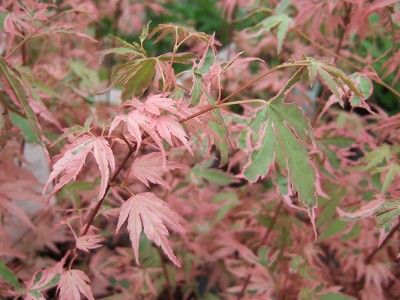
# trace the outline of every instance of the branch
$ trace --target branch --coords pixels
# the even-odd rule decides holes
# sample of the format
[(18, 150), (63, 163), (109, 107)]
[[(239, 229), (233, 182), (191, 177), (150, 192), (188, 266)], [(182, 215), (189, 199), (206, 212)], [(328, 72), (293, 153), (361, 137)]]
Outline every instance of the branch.
[(108, 192), (111, 187), (112, 182), (114, 182), (118, 176), (119, 174), (126, 164), (131, 156), (135, 151), (136, 150), (132, 147), (126, 155), (124, 159), (109, 181), (106, 188), (104, 195), (98, 202), (97, 204), (92, 211), (88, 219), (84, 230), (81, 235), (82, 236), (86, 235), (88, 231), (104, 200)]
[[(267, 231), (265, 235), (261, 240), (261, 245), (262, 245), (267, 241), (270, 234), (275, 225), (280, 212), (283, 206), (283, 201), (281, 200), (275, 210), (274, 214), (272, 218), (271, 224)], [(244, 282), (240, 293), (238, 296), (237, 300), (241, 300), (244, 296), (248, 285), (251, 279), (252, 275), (251, 272), (247, 277)]]
[(237, 298), (237, 300), (241, 300), (244, 297), (245, 293), (247, 287), (250, 282), (250, 280), (252, 276), (252, 274), (249, 274), (246, 278), (243, 285), (241, 290)]
[(393, 236), (400, 228), (400, 220), (399, 220), (396, 226), (392, 228), (392, 229), (389, 233), (385, 238), (382, 243), (369, 254), (366, 258), (364, 262), (366, 263), (364, 264), (370, 264), (375, 256), (379, 251), (379, 250), (383, 248)]
[(275, 71), (283, 68), (290, 67), (294, 67), (305, 66), (308, 64), (304, 62), (296, 62), (294, 63), (287, 63), (281, 64), (261, 74), (252, 80), (243, 85), (221, 100), (219, 101), (214, 105), (209, 105), (205, 106), (199, 111), (187, 117), (180, 119), (179, 122), (182, 123), (187, 121), (214, 109), (221, 105), (222, 104), (227, 102), (233, 97), (241, 92), (258, 81)]

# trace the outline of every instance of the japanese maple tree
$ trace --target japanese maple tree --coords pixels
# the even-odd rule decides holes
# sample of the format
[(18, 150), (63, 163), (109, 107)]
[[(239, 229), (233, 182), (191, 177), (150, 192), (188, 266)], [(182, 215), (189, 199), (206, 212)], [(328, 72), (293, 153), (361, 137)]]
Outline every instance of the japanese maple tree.
[[(194, 1), (64, 0), (60, 1), (2, 0), (0, 9), (0, 299), (11, 299), (380, 299), (398, 299), (400, 295), (399, 249), (400, 209), (400, 51), (400, 3), (395, 0), (279, 0), (261, 1), (247, 0)], [(200, 25), (214, 19), (195, 19), (198, 8), (210, 10), (222, 24), (214, 30), (202, 30)]]

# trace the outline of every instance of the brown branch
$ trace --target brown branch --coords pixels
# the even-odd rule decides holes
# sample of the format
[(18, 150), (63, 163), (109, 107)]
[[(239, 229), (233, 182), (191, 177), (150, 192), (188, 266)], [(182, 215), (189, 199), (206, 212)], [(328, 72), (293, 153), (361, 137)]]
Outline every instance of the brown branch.
[(133, 147), (132, 147), (127, 154), (124, 159), (109, 181), (106, 188), (104, 196), (99, 200), (97, 204), (91, 212), (90, 216), (88, 218), (85, 229), (84, 230), (81, 235), (82, 236), (86, 235), (91, 225), (101, 206), (104, 201), (107, 194), (112, 184), (116, 179), (123, 168), (128, 161), (131, 156), (134, 152), (135, 151)]
[[(280, 212), (283, 206), (283, 201), (281, 200), (275, 210), (274, 214), (272, 218), (271, 224), (267, 231), (265, 235), (261, 240), (261, 245), (265, 243), (265, 241), (267, 241), (270, 234), (275, 225)], [(249, 274), (246, 278), (244, 282), (241, 290), (239, 295), (238, 296), (237, 300), (241, 300), (244, 296), (248, 285), (251, 279), (252, 275), (253, 274)]]
[(280, 212), (283, 206), (283, 201), (281, 200), (276, 208), (272, 219), (271, 224), (268, 228), (268, 229), (265, 235), (261, 240), (261, 245), (262, 245), (267, 241), (268, 241), (269, 236), (272, 231), (273, 227), (274, 227)]
[(305, 64), (290, 63), (286, 63), (288, 64), (282, 64), (275, 67), (263, 73), (258, 76), (237, 89), (214, 105), (208, 105), (204, 106), (201, 110), (187, 117), (183, 118), (180, 119), (179, 122), (182, 123), (194, 118), (213, 109), (217, 108), (219, 104), (225, 103), (233, 97), (240, 93), (247, 88), (268, 75), (277, 70), (280, 69), (287, 67), (295, 67), (302, 66)]
[(385, 238), (382, 243), (371, 252), (366, 258), (364, 262), (366, 263), (364, 264), (370, 264), (377, 253), (386, 245), (396, 232), (397, 231), (400, 229), (400, 220), (399, 220), (397, 225), (394, 227), (392, 229), (389, 233)]
[(161, 262), (163, 272), (165, 279), (166, 287), (168, 295), (168, 299), (170, 300), (174, 300), (172, 286), (171, 281), (169, 277), (169, 275), (164, 258), (161, 252), (160, 248), (157, 247), (157, 248)]
[(350, 16), (352, 8), (352, 5), (350, 4), (345, 3), (346, 8), (346, 12), (344, 17), (343, 18), (344, 28), (340, 31), (339, 40), (339, 41), (335, 50), (336, 57), (335, 55), (333, 62), (335, 64), (342, 48), (344, 38), (347, 32), (347, 27), (350, 21)]
[(250, 280), (252, 276), (252, 274), (249, 274), (246, 278), (243, 285), (241, 290), (237, 298), (237, 300), (241, 300), (244, 296), (248, 285), (250, 282)]

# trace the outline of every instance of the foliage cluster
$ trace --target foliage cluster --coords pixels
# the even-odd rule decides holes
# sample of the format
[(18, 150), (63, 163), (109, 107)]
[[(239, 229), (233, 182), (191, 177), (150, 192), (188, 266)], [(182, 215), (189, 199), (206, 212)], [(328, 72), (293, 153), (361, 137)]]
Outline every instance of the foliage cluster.
[(400, 299), (399, 245), (400, 211), (400, 93), (398, 89), (400, 79), (400, 3), (395, 0), (259, 0), (180, 1), (146, 0), (63, 0), (59, 1), (3, 0), (0, 6), (0, 291), (1, 299), (235, 299)]

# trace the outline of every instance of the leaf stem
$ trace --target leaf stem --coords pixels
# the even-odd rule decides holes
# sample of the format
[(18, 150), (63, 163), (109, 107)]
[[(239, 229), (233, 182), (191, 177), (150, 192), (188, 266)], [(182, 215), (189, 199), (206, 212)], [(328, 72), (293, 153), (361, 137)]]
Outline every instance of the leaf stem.
[(266, 104), (267, 102), (267, 101), (260, 99), (250, 99), (246, 100), (234, 101), (225, 103), (217, 104), (214, 106), (219, 107), (220, 107), (232, 105), (239, 104), (253, 103), (257, 103)]
[(219, 106), (223, 103), (226, 103), (230, 99), (244, 90), (258, 81), (272, 73), (277, 70), (288, 67), (299, 67), (306, 66), (308, 62), (304, 61), (297, 61), (299, 62), (289, 63), (285, 63), (278, 65), (275, 67), (261, 74), (252, 80), (240, 87), (230, 94), (213, 105), (209, 105), (205, 106), (199, 111), (187, 117), (180, 119), (179, 122), (182, 123), (199, 116), (218, 107)]
[(252, 274), (248, 274), (245, 280), (241, 290), (237, 298), (237, 300), (241, 300), (244, 296), (248, 285), (250, 282), (251, 276), (252, 278)]
[(128, 152), (125, 157), (124, 159), (109, 181), (106, 188), (104, 196), (101, 198), (91, 212), (86, 223), (86, 225), (81, 235), (82, 236), (86, 235), (91, 225), (101, 206), (104, 201), (107, 194), (112, 185), (111, 183), (116, 180), (116, 179), (123, 168), (128, 161), (131, 156), (135, 151), (136, 150), (132, 147)]
[[(274, 214), (272, 218), (271, 224), (268, 229), (265, 235), (261, 240), (261, 247), (268, 239), (270, 234), (276, 223), (278, 217), (283, 205), (283, 201), (281, 200), (277, 206), (275, 210)], [(245, 280), (240, 293), (237, 299), (237, 300), (241, 300), (244, 297), (246, 289), (249, 283), (252, 276), (252, 274), (250, 273)]]

